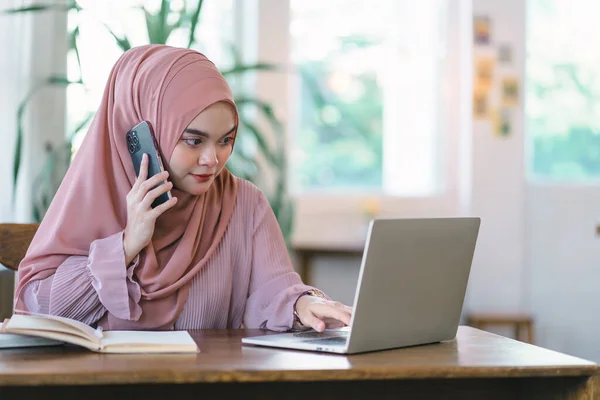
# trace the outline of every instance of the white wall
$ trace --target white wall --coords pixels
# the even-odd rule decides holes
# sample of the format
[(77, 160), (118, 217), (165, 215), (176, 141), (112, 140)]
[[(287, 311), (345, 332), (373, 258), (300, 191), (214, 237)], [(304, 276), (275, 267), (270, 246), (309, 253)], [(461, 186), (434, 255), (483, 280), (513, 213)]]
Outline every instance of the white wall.
[(600, 212), (600, 186), (581, 186), (529, 184), (527, 188), (527, 210), (528, 276), (527, 297), (536, 318), (538, 341), (540, 345), (559, 351), (600, 362), (600, 317), (598, 311), (600, 303), (600, 292), (598, 288), (600, 280), (600, 272), (598, 265), (600, 258), (600, 246), (595, 230)]
[[(495, 134), (494, 125), (489, 118), (473, 121), (472, 144), (472, 172), (471, 213), (481, 216), (482, 222), (472, 272), (466, 308), (473, 311), (498, 312), (524, 311), (523, 292), (523, 281), (525, 250), (525, 206), (523, 104), (521, 96), (519, 106), (514, 109), (512, 124), (513, 131), (508, 137), (502, 137)], [(481, 57), (496, 57), (498, 43), (507, 44), (512, 47), (513, 59), (512, 64), (507, 66), (496, 64), (490, 102), (492, 109), (500, 104), (500, 80), (506, 76), (516, 76), (522, 88), (524, 77), (524, 12), (525, 6), (523, 0), (507, 0), (500, 2), (493, 0), (474, 0), (473, 5), (473, 15), (488, 15), (491, 21), (491, 43), (487, 46), (475, 46), (473, 50), (473, 64)]]
[[(473, 150), (473, 210), (480, 214), (488, 227), (479, 241), (473, 278), (470, 286), (468, 306), (472, 310), (529, 311), (535, 319), (537, 345), (600, 362), (600, 319), (597, 315), (600, 293), (598, 289), (600, 249), (595, 231), (600, 215), (600, 187), (596, 185), (543, 184), (525, 179), (525, 142), (523, 134), (524, 106), (522, 92), (519, 108), (514, 120), (515, 131), (508, 141), (494, 138), (488, 125), (474, 123)], [(474, 0), (474, 14), (488, 14), (492, 19), (492, 37), (495, 41), (513, 44), (514, 67), (513, 71), (499, 70), (497, 75), (514, 74), (519, 78), (521, 90), (524, 86), (525, 24), (525, 2), (514, 0), (499, 2), (492, 0)], [(476, 50), (473, 55), (485, 54), (485, 50)]]

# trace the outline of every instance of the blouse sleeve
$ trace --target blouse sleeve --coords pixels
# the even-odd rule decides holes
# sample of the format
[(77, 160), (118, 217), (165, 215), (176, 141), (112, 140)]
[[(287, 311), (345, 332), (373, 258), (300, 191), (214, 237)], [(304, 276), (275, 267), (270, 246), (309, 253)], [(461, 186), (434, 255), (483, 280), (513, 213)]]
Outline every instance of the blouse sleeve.
[(141, 296), (140, 286), (133, 280), (133, 272), (139, 261), (139, 254), (127, 268), (123, 246), (123, 231), (105, 238), (96, 240), (91, 244), (88, 256), (70, 256), (59, 266), (54, 274), (42, 280), (31, 281), (23, 289), (20, 299), (30, 312), (61, 316), (77, 320), (92, 326), (108, 311), (119, 319), (138, 320), (142, 311), (138, 304)]

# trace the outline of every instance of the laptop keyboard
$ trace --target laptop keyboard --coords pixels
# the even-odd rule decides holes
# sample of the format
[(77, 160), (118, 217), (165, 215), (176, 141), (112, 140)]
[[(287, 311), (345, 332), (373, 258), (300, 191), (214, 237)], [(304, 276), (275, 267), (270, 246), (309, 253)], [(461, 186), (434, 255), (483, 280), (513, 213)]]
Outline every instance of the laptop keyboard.
[(318, 343), (337, 344), (344, 344), (347, 342), (347, 338), (348, 332), (317, 332), (311, 331), (309, 332), (305, 332), (295, 333), (294, 337), (304, 338), (308, 340), (302, 340), (302, 343), (313, 343), (320, 344)]
[(349, 332), (320, 332), (310, 331), (308, 332), (304, 332), (296, 333), (295, 332), (294, 337), (305, 338), (312, 338), (310, 339), (320, 338), (318, 339), (333, 337), (346, 337), (348, 333)]

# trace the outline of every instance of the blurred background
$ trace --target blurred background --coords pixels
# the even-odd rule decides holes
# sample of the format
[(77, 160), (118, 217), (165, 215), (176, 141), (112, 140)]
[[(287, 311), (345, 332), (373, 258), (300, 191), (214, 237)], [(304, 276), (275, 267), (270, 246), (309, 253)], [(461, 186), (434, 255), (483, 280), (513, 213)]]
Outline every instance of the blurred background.
[[(341, 301), (352, 305), (367, 224), (372, 217), (481, 216), (482, 223), (463, 311), (464, 323), (495, 322), (487, 329), (600, 363), (600, 268), (600, 184), (600, 50), (593, 40), (600, 35), (596, 17), (600, 4), (593, 0), (326, 0), (109, 0), (45, 1), (0, 0), (0, 187), (0, 222), (40, 222), (97, 108), (112, 64), (130, 47), (148, 43), (164, 43), (198, 49), (215, 62), (231, 84), (242, 116), (242, 129), (229, 167), (238, 175), (255, 182), (265, 191), (280, 223), (296, 267), (305, 280)], [(0, 267), (0, 310), (11, 311), (13, 275)], [(533, 332), (529, 339), (521, 339), (516, 330), (524, 323)]]

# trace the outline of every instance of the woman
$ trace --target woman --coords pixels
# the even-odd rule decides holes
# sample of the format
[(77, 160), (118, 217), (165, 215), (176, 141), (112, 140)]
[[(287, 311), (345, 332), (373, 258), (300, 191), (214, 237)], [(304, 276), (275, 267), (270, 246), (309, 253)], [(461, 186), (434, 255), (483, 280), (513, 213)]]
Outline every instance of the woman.
[[(237, 132), (238, 116), (229, 86), (212, 62), (196, 51), (160, 45), (148, 45), (135, 48), (123, 54), (111, 71), (99, 110), (19, 268), (19, 280), (15, 296), (15, 309), (68, 317), (107, 329), (177, 329), (262, 328), (279, 331), (308, 328), (319, 331), (349, 324), (352, 310), (304, 284), (293, 270), (277, 221), (264, 194), (250, 182), (234, 177), (224, 166), (232, 152)], [(126, 132), (142, 121), (148, 121), (153, 128), (166, 171), (146, 180), (148, 160), (145, 155), (137, 179), (126, 142)], [(153, 200), (170, 189), (173, 198), (155, 208), (150, 207)], [(156, 185), (166, 179), (168, 184)]]

